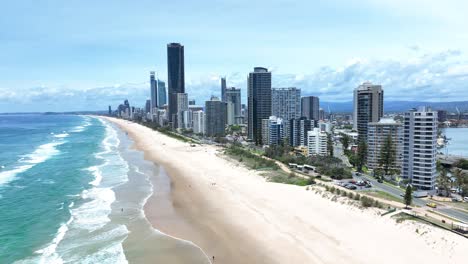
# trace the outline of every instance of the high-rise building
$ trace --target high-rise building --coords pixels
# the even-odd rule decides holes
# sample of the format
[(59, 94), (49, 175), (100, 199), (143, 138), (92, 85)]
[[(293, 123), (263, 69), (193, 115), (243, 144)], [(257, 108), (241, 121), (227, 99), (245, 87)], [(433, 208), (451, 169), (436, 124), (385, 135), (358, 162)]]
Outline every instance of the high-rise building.
[(319, 98), (315, 96), (307, 96), (301, 98), (301, 116), (303, 116), (307, 118), (308, 119), (316, 120), (320, 120), (319, 109)]
[(221, 101), (216, 97), (212, 97), (210, 101), (206, 101), (205, 106), (205, 134), (212, 137), (219, 136), (225, 136), (225, 130), (227, 122), (227, 108), (226, 103)]
[(150, 96), (151, 94), (150, 103), (150, 109), (157, 108), (158, 106), (158, 93), (157, 82), (155, 77), (155, 73), (156, 72), (152, 71), (150, 73)]
[(158, 99), (157, 97), (158, 102), (157, 104), (159, 108), (160, 108), (167, 104), (167, 96), (165, 82), (162, 81), (158, 79), (156, 83), (157, 85)]
[(196, 105), (196, 103), (195, 99), (191, 99), (190, 101), (189, 99), (189, 106), (192, 105)]
[(185, 93), (178, 93), (177, 96), (177, 106), (178, 112), (176, 116), (175, 120), (177, 124), (177, 128), (186, 129), (187, 129), (187, 124), (184, 122), (187, 122), (187, 120), (184, 120), (185, 112), (189, 110), (188, 105), (188, 95)]
[(402, 177), (410, 181), (413, 187), (423, 190), (427, 190), (431, 191), (435, 189), (436, 175), (437, 134), (437, 112), (425, 107), (421, 107), (417, 110), (413, 109), (405, 113), (404, 120), (403, 160)]
[(196, 111), (194, 111), (192, 115), (193, 131), (196, 134), (203, 134), (205, 133), (205, 129), (204, 120), (205, 122), (204, 112), (200, 110)]
[(169, 98), (168, 117), (173, 127), (177, 128), (177, 115), (179, 111), (177, 107), (177, 94), (181, 93), (185, 93), (184, 72), (184, 46), (178, 43), (170, 43), (167, 45), (168, 81), (168, 90)]
[(112, 114), (112, 110), (110, 104), (108, 107), (108, 115), (111, 116)]
[(308, 152), (308, 156), (319, 155), (323, 156), (327, 155), (327, 133), (323, 132), (318, 128), (313, 128), (313, 130), (307, 132), (307, 140), (308, 142), (307, 146)]
[(325, 114), (325, 112), (323, 108), (319, 108), (319, 120), (324, 120), (326, 119)]
[(277, 145), (281, 144), (284, 138), (284, 126), (283, 119), (279, 118), (275, 116), (271, 116), (268, 121), (268, 145)]
[(241, 90), (234, 87), (230, 87), (230, 88), (225, 89), (225, 97), (227, 105), (228, 117), (228, 125), (239, 124), (239, 119), (240, 121), (242, 116), (241, 109)]
[(145, 110), (145, 114), (148, 113), (152, 112), (151, 111), (151, 100), (146, 100)]
[(289, 122), (289, 142), (290, 146), (296, 147), (299, 146), (305, 146), (308, 144), (307, 137), (307, 132), (311, 130), (315, 127), (315, 121), (310, 119), (308, 119), (305, 117), (300, 117), (302, 118), (291, 119)]
[(401, 169), (402, 156), (403, 132), (403, 128), (402, 124), (397, 122), (391, 118), (383, 118), (378, 122), (373, 122), (369, 123), (367, 141), (368, 139), (368, 144), (367, 167), (374, 169), (379, 168), (379, 162), (381, 157), (382, 149), (385, 143), (389, 136), (390, 136), (392, 144), (391, 147), (395, 155), (395, 160), (390, 166), (391, 169)]
[(221, 101), (223, 102), (227, 102), (226, 93), (226, 87), (227, 89), (226, 82), (226, 77), (222, 77), (221, 80)]
[(358, 131), (358, 140), (361, 141), (363, 140), (366, 141), (368, 128), (368, 123), (373, 122), (378, 122), (383, 115), (383, 102), (384, 92), (381, 85), (374, 85), (368, 82), (366, 82), (358, 86), (354, 91), (354, 100), (353, 123), (353, 129)]
[(248, 80), (248, 138), (253, 141), (257, 145), (262, 145), (262, 119), (268, 119), (271, 115), (271, 73), (265, 68), (259, 67), (255, 67), (253, 72), (249, 73)]
[(443, 123), (443, 122), (447, 121), (447, 111), (445, 110), (439, 110), (437, 111), (438, 121), (439, 123)]
[[(289, 120), (301, 117), (301, 90), (297, 88), (293, 87), (287, 88), (272, 88), (272, 115), (280, 118), (287, 124), (289, 124)], [(289, 125), (285, 125), (285, 135), (288, 135)]]

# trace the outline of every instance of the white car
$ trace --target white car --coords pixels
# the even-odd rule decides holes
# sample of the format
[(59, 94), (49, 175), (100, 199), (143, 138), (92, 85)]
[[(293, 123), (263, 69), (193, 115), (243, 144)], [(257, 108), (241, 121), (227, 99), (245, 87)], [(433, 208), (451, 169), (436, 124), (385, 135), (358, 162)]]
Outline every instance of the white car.
[(464, 201), (467, 202), (468, 202), (468, 197), (464, 197)]

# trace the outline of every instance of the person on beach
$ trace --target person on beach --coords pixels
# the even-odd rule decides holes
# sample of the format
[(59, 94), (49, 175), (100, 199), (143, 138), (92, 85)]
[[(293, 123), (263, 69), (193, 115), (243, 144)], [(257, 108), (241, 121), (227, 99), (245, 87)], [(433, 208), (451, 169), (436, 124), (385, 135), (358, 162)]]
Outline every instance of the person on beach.
[(215, 257), (214, 255), (212, 258), (213, 261), (212, 261), (214, 264)]

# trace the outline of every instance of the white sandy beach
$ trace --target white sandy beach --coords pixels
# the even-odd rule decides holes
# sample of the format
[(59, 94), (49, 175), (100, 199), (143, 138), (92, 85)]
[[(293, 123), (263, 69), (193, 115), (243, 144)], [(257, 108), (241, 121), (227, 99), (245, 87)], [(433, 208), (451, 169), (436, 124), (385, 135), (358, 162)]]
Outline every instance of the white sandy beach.
[(172, 236), (191, 241), (201, 247), (208, 256), (215, 256), (215, 263), (410, 263), (468, 263), (468, 240), (455, 234), (428, 226), (409, 222), (398, 224), (391, 218), (378, 216), (374, 210), (364, 210), (329, 200), (302, 187), (268, 182), (256, 172), (247, 169), (235, 162), (228, 161), (220, 155), (220, 148), (205, 145), (194, 147), (140, 125), (122, 120), (107, 118), (117, 124), (134, 139), (137, 148), (145, 152), (145, 158), (163, 166), (172, 180), (172, 208), (162, 208), (158, 202), (156, 185), (154, 196), (149, 199), (145, 207), (146, 215), (155, 228)]

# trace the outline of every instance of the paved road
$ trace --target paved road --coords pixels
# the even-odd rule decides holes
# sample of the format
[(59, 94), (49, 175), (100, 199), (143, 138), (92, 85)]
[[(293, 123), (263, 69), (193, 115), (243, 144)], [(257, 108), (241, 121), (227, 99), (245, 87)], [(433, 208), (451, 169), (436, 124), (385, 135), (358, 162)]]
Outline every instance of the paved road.
[[(374, 188), (378, 190), (383, 191), (393, 196), (401, 198), (401, 196), (405, 191), (397, 187), (382, 183), (380, 183), (374, 178), (368, 175), (360, 176), (354, 177), (356, 179), (364, 179), (368, 180), (372, 183)], [(463, 221), (468, 223), (468, 214), (452, 208), (439, 204), (439, 207), (432, 210)], [(425, 207), (427, 202), (426, 200), (419, 198), (413, 198), (413, 203), (418, 206)]]
[(344, 155), (343, 148), (342, 144), (339, 142), (335, 144), (334, 145), (334, 157), (336, 157), (342, 160), (345, 165), (349, 167), (353, 167), (352, 166), (349, 161), (347, 156)]

